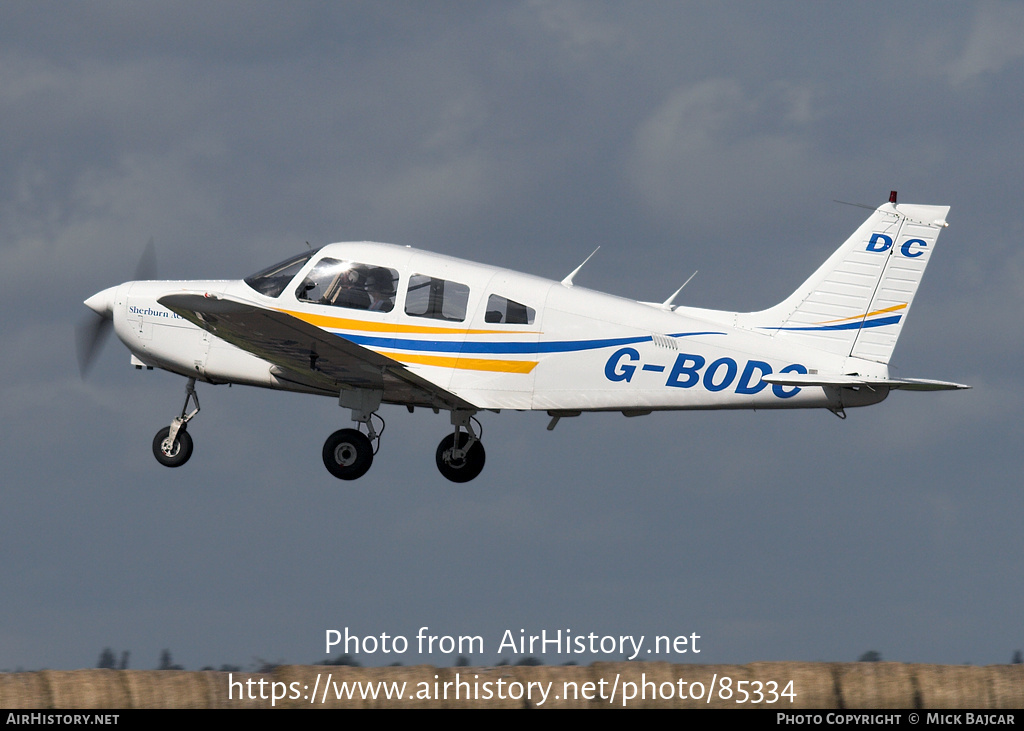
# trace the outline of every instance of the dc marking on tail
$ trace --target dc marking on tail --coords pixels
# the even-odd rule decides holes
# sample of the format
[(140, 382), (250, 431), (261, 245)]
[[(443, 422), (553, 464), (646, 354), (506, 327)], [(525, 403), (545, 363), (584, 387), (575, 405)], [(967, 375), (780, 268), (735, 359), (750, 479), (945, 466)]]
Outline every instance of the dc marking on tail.
[[(879, 233), (874, 233), (866, 246), (866, 251), (879, 253), (887, 251), (893, 246), (893, 239), (885, 234)], [(928, 246), (927, 242), (920, 239), (908, 239), (901, 244), (899, 250), (902, 255), (908, 258), (917, 258), (925, 253), (918, 249), (912, 250), (910, 248), (915, 246), (924, 247)]]

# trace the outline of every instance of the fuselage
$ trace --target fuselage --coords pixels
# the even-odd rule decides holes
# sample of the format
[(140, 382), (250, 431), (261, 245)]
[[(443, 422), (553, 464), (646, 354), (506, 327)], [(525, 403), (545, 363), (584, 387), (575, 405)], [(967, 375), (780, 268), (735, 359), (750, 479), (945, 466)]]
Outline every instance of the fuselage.
[[(328, 245), (280, 270), (271, 269), (242, 281), (131, 281), (106, 291), (118, 336), (131, 351), (135, 365), (153, 366), (212, 383), (233, 383), (338, 396), (331, 392), (283, 379), (273, 363), (222, 340), (159, 304), (159, 297), (179, 292), (202, 293), (244, 301), (282, 312), (384, 356), (481, 409), (545, 410), (558, 414), (606, 410), (635, 414), (674, 409), (850, 407), (881, 401), (889, 389), (851, 389), (836, 390), (765, 383), (761, 377), (774, 373), (855, 372), (885, 378), (888, 368), (882, 363), (858, 361), (773, 337), (772, 332), (736, 326), (734, 313), (646, 304), (516, 272), (396, 245), (363, 242)], [(404, 402), (384, 392), (384, 402)]]

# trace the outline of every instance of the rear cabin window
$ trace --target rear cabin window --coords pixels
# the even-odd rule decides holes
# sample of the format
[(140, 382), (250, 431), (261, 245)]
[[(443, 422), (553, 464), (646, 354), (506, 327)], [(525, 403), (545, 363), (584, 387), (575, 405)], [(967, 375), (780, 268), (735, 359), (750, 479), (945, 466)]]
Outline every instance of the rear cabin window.
[(488, 299), (485, 314), (485, 322), (490, 323), (513, 324), (533, 324), (535, 319), (535, 310), (522, 304), (492, 293)]
[(296, 291), (296, 298), (305, 302), (370, 311), (389, 312), (394, 308), (396, 289), (399, 276), (397, 271), (389, 268), (325, 257), (319, 261), (307, 275)]
[(469, 289), (468, 285), (419, 274), (413, 274), (409, 280), (405, 304), (405, 313), (411, 316), (459, 322), (465, 321), (469, 297)]

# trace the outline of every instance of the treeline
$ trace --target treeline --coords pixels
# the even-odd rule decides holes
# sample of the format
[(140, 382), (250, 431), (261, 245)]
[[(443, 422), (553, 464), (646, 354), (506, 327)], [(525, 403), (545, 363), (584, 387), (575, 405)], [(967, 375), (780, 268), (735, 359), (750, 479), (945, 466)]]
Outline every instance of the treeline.
[[(121, 652), (119, 657), (110, 647), (102, 649), (96, 668), (104, 669), (129, 670), (130, 652), (126, 650)], [(349, 654), (343, 654), (335, 658), (313, 662), (308, 665), (362, 667), (361, 663)], [(534, 656), (526, 656), (514, 661), (502, 658), (495, 666), (543, 666), (544, 662)], [(283, 661), (271, 662), (255, 657), (250, 672), (271, 673), (278, 667), (287, 664)], [(157, 670), (184, 670), (184, 666), (174, 663), (171, 653), (167, 648), (161, 652)], [(238, 665), (224, 664), (218, 667), (208, 666), (200, 668), (201, 671), (239, 672), (244, 669)], [(882, 662), (884, 657), (877, 651), (871, 650), (864, 653), (858, 658), (858, 662)], [(451, 667), (466, 667), (471, 665), (469, 657), (459, 655)], [(1009, 664), (1024, 664), (1024, 652), (1016, 649)], [(572, 661), (561, 664), (565, 666), (572, 666), (578, 664)], [(394, 667), (403, 666), (399, 661), (388, 665)]]

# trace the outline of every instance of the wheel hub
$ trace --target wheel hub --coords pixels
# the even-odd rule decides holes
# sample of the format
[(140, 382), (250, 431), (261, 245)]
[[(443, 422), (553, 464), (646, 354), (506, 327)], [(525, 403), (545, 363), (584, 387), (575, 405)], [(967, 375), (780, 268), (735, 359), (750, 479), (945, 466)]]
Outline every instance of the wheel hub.
[(336, 462), (341, 466), (347, 467), (352, 465), (357, 459), (358, 453), (354, 445), (347, 443), (342, 443), (337, 446), (334, 453)]
[(445, 451), (443, 458), (446, 464), (456, 469), (459, 469), (465, 466), (465, 457), (466, 453), (465, 450), (460, 450), (453, 448)]

